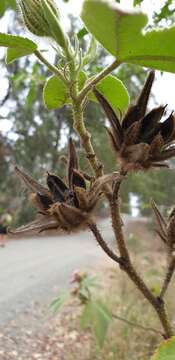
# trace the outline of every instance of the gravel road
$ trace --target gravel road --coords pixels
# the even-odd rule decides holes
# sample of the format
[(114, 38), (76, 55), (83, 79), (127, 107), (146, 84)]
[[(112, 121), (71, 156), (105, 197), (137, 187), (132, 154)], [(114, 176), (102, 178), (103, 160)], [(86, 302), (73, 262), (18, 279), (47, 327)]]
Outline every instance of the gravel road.
[[(72, 271), (78, 268), (82, 269), (95, 263), (105, 256), (97, 244), (89, 231), (84, 231), (70, 236), (66, 235), (47, 237), (36, 237), (29, 239), (12, 240), (8, 242), (5, 248), (0, 248), (0, 330), (8, 323), (19, 316), (26, 311), (30, 311), (30, 304), (44, 302), (47, 298), (51, 300), (57, 290), (67, 286)], [(99, 225), (109, 243), (113, 240), (109, 220), (104, 219)]]

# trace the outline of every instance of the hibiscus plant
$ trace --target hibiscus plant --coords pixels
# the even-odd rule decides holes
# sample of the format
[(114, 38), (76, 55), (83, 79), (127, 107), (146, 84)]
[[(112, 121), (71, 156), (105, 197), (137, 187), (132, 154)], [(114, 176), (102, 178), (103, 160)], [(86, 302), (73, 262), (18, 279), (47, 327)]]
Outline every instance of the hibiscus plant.
[[(164, 219), (156, 204), (152, 200), (152, 206), (156, 221), (157, 232), (164, 245), (167, 255), (167, 266), (165, 275), (159, 295), (155, 295), (135, 268), (124, 235), (120, 209), (120, 188), (124, 180), (134, 171), (148, 171), (152, 168), (168, 167), (167, 161), (175, 155), (175, 118), (172, 112), (164, 121), (162, 118), (165, 112), (165, 103), (147, 112), (147, 105), (156, 70), (175, 72), (175, 26), (164, 29), (145, 30), (148, 20), (148, 16), (138, 11), (126, 12), (119, 7), (115, 1), (103, 0), (84, 0), (82, 8), (81, 18), (84, 24), (85, 33), (89, 33), (90, 40), (86, 50), (82, 50), (81, 43), (76, 35), (71, 40), (62, 25), (60, 12), (54, 0), (18, 0), (18, 5), (23, 23), (30, 33), (35, 35), (35, 42), (29, 38), (7, 34), (0, 34), (0, 46), (7, 47), (6, 62), (8, 64), (21, 57), (33, 54), (38, 58), (39, 62), (46, 66), (51, 75), (46, 81), (43, 91), (43, 98), (46, 108), (51, 109), (59, 108), (65, 105), (70, 106), (72, 110), (73, 129), (80, 139), (82, 148), (91, 168), (93, 175), (85, 174), (80, 167), (73, 139), (69, 139), (69, 144), (67, 164), (67, 177), (66, 181), (60, 178), (58, 174), (47, 174), (47, 187), (41, 185), (29, 175), (16, 166), (16, 172), (29, 189), (31, 201), (38, 210), (37, 220), (12, 232), (17, 234), (34, 231), (40, 231), (52, 229), (61, 229), (69, 233), (81, 226), (91, 230), (96, 240), (103, 250), (127, 275), (154, 309), (160, 321), (163, 339), (171, 338), (174, 334), (173, 326), (169, 318), (164, 297), (175, 268), (174, 246), (175, 240), (175, 211), (171, 212), (169, 219)], [(92, 136), (87, 130), (84, 118), (84, 113), (86, 106), (89, 101), (99, 102), (108, 120), (106, 132), (116, 156), (116, 172), (109, 174), (104, 174), (104, 168), (93, 147)], [(142, 91), (133, 105), (129, 105), (129, 96), (127, 90), (121, 81), (110, 73), (124, 63), (136, 64), (149, 68), (150, 71)], [(118, 250), (112, 248), (100, 232), (93, 215), (93, 211), (97, 203), (102, 197), (106, 197), (109, 207), (113, 230)], [(97, 42), (114, 57), (113, 62), (105, 68), (90, 76), (86, 71), (86, 66), (92, 62), (97, 55)], [(41, 37), (54, 49), (56, 57), (60, 59), (59, 64), (50, 62), (43, 52), (39, 50), (36, 38)]]

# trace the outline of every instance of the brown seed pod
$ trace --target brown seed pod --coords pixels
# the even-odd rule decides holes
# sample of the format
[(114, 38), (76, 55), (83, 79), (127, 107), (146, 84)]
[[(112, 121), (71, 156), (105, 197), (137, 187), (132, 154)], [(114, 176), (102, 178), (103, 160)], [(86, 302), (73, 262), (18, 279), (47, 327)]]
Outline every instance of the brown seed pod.
[(146, 114), (147, 105), (151, 89), (154, 79), (154, 73), (152, 70), (149, 74), (141, 93), (134, 105), (131, 105), (121, 122), (118, 117), (105, 97), (96, 89), (94, 91), (96, 97), (103, 109), (110, 123), (110, 128), (106, 128), (113, 148), (119, 160), (123, 171), (145, 170), (154, 167), (168, 166), (163, 164), (163, 162), (175, 156), (175, 118), (172, 112), (164, 122), (162, 122), (162, 117), (165, 111), (166, 106), (160, 106), (152, 110)]
[(110, 175), (106, 175), (92, 182), (90, 181), (89, 187), (87, 189), (85, 177), (79, 167), (79, 163), (74, 143), (71, 138), (69, 141), (69, 149), (67, 165), (67, 182), (64, 182), (58, 175), (47, 173), (47, 187), (44, 187), (37, 182), (32, 177), (16, 167), (16, 172), (32, 194), (30, 196), (30, 200), (37, 209), (40, 215), (39, 219), (12, 232), (17, 234), (26, 233), (33, 231), (38, 231), (40, 232), (51, 229), (62, 229), (67, 231), (71, 231), (80, 226), (85, 226), (88, 221), (91, 214), (102, 194), (102, 187), (107, 183), (112, 182), (119, 177), (118, 172)]

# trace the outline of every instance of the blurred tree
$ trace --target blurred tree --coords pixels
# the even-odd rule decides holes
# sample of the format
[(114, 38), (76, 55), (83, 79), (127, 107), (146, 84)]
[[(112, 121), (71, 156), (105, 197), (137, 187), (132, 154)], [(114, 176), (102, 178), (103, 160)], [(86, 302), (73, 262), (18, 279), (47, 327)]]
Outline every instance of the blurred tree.
[(167, 0), (160, 10), (156, 13), (155, 11), (153, 15), (154, 24), (161, 26), (164, 26), (166, 21), (167, 26), (168, 25), (171, 25), (175, 20), (175, 5), (174, 0)]

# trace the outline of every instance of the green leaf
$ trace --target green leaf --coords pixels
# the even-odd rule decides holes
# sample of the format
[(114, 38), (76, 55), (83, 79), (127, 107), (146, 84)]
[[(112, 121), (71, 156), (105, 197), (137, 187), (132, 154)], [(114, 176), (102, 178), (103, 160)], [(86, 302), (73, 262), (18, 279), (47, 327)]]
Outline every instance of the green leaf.
[(8, 34), (0, 33), (0, 46), (7, 47), (16, 48), (14, 47), (19, 47), (20, 49), (24, 49), (35, 50), (37, 46), (34, 42), (27, 38), (19, 37), (21, 36), (12, 35)]
[[(127, 90), (122, 81), (116, 78), (115, 76), (109, 75), (100, 82), (96, 87), (102, 95), (104, 95), (111, 105), (116, 112), (125, 112), (128, 107), (129, 103), (129, 95)], [(89, 98), (93, 101), (97, 102), (96, 97), (91, 93), (90, 92)]]
[(2, 17), (3, 16), (6, 9), (6, 6), (5, 1), (2, 0), (0, 3), (0, 17)]
[[(129, 96), (127, 90), (121, 81), (115, 77), (110, 75), (104, 79), (97, 85), (97, 89), (106, 97), (115, 111), (125, 112), (128, 107), (129, 103)], [(43, 92), (43, 97), (45, 105), (49, 110), (59, 108), (71, 102), (68, 93), (66, 86), (57, 76), (51, 76), (47, 81), (44, 87)], [(85, 72), (80, 72), (79, 79), (79, 88), (82, 89), (87, 79)], [(89, 99), (95, 102), (97, 102), (96, 98), (91, 91), (89, 95)]]
[(170, 339), (161, 343), (160, 347), (158, 349), (151, 359), (152, 360), (174, 360), (175, 358), (175, 336)]
[(66, 101), (67, 101), (68, 97), (67, 89), (63, 81), (56, 76), (53, 76), (49, 78), (46, 83), (43, 90), (43, 96), (45, 105), (49, 110), (59, 108), (65, 105)]
[(32, 51), (28, 49), (19, 49), (9, 48), (7, 49), (6, 58), (6, 64), (12, 63), (12, 62), (21, 57), (32, 54), (35, 51)]
[[(56, 76), (51, 76), (47, 81), (44, 87), (43, 92), (43, 97), (45, 105), (49, 110), (59, 108), (71, 102), (68, 93), (66, 86), (63, 81)], [(79, 85), (80, 89), (82, 88), (86, 80), (86, 76), (84, 72), (80, 72), (79, 79)]]
[(134, 0), (133, 3), (134, 7), (135, 6), (139, 5), (140, 6), (143, 0)]
[(7, 64), (11, 62), (20, 57), (31, 54), (37, 49), (37, 45), (32, 41), (26, 38), (25, 38), (18, 36), (0, 33), (0, 46), (9, 48), (8, 49), (7, 51), (6, 62)]
[(96, 307), (96, 320), (94, 328), (94, 333), (96, 337), (98, 344), (100, 348), (103, 346), (104, 340), (105, 340), (109, 324), (112, 320), (112, 316), (106, 306), (99, 301), (95, 303)]
[(0, 3), (0, 17), (2, 17), (7, 9), (10, 7), (11, 7), (14, 11), (16, 7), (16, 3), (15, 0), (1, 0)]
[(107, 332), (109, 324), (110, 323), (112, 319), (112, 315), (106, 305), (104, 304), (99, 300), (95, 301), (91, 301), (85, 305), (80, 321), (80, 325), (83, 329), (89, 326), (94, 334), (95, 337), (98, 345), (101, 348), (103, 346), (104, 342)]
[(52, 310), (54, 314), (58, 313), (58, 312), (63, 305), (64, 305), (67, 300), (69, 296), (69, 293), (68, 292), (64, 292), (62, 293), (51, 302), (50, 307)]
[(8, 0), (6, 1), (8, 6), (9, 6), (14, 10), (16, 10), (16, 0)]
[(88, 32), (86, 28), (84, 27), (78, 31), (77, 36), (79, 40), (83, 38), (84, 36), (88, 34)]
[(82, 329), (86, 328), (90, 325), (91, 326), (92, 309), (93, 308), (92, 303), (91, 301), (86, 304), (85, 305), (82, 313), (80, 319), (80, 326)]
[(82, 286), (88, 288), (94, 287), (98, 287), (99, 285), (98, 286), (97, 278), (93, 276), (87, 276), (83, 279), (82, 283)]
[(145, 32), (145, 27), (148, 22), (148, 16), (140, 12), (134, 12), (132, 13), (121, 11), (114, 2), (112, 3), (106, 0), (84, 0), (84, 3), (82, 13), (82, 18), (87, 28), (96, 38), (112, 55), (116, 56), (119, 62), (123, 62), (136, 64), (165, 71), (175, 72), (175, 48), (172, 44), (175, 42), (175, 26), (164, 29), (158, 29)]

